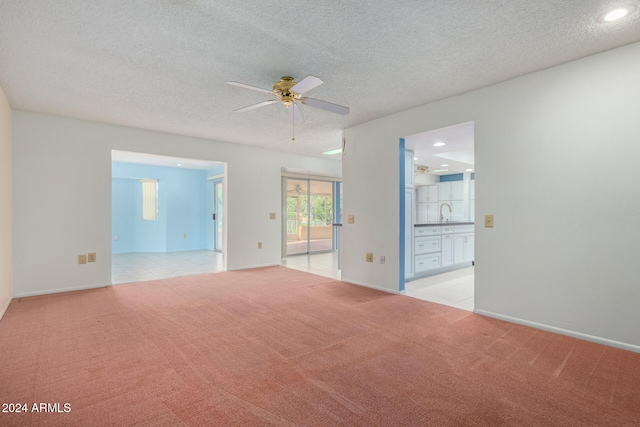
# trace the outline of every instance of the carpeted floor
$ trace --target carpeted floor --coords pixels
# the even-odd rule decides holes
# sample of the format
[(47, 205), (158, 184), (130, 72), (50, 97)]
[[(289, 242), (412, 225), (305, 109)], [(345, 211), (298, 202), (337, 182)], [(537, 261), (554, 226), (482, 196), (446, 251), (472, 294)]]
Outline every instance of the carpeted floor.
[[(335, 426), (415, 426), (436, 425), (493, 426), (545, 426), (638, 425), (640, 418), (640, 355), (475, 315), (469, 312), (403, 296), (388, 294), (281, 267), (275, 267), (162, 280), (14, 300), (0, 323), (0, 403), (28, 406), (26, 413), (0, 413), (0, 425), (80, 425)], [(55, 412), (34, 412), (34, 407)]]

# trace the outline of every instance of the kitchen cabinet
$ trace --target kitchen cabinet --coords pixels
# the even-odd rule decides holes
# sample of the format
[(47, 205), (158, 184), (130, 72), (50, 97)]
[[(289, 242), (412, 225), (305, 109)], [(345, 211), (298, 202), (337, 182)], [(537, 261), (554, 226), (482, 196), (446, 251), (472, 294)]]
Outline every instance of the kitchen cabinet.
[(419, 273), (440, 268), (440, 253), (435, 253), (433, 254), (428, 254), (424, 255), (416, 256), (415, 263), (415, 267), (416, 273)]
[(409, 188), (405, 190), (405, 219), (404, 236), (405, 240), (404, 244), (405, 250), (405, 279), (409, 279), (413, 277), (414, 273), (414, 253), (413, 249), (414, 245), (414, 190)]
[(449, 224), (422, 226), (415, 227), (413, 251), (414, 255), (413, 278), (422, 277), (435, 274), (470, 265), (474, 259), (474, 223), (463, 223), (461, 224)]
[(414, 152), (406, 150), (405, 153), (405, 188), (409, 187), (413, 188), (414, 184)]
[(441, 267), (446, 267), (450, 266), (454, 264), (453, 247), (454, 249), (453, 233), (449, 234), (443, 234), (441, 239)]
[(474, 261), (474, 234), (466, 232), (467, 233), (458, 233), (454, 234), (454, 264), (462, 263), (466, 263)]
[(417, 188), (418, 197), (417, 198), (418, 203), (436, 203), (439, 201), (438, 196), (438, 185), (429, 185), (427, 186), (421, 186)]
[(438, 200), (441, 201), (463, 200), (463, 181), (451, 181), (447, 182), (440, 182), (437, 184), (438, 190)]
[(416, 237), (414, 251), (415, 255), (437, 252), (441, 251), (440, 250), (440, 236)]
[(427, 203), (418, 203), (417, 208), (416, 223), (426, 223), (435, 222), (439, 221), (438, 204), (437, 202), (432, 203), (431, 202)]

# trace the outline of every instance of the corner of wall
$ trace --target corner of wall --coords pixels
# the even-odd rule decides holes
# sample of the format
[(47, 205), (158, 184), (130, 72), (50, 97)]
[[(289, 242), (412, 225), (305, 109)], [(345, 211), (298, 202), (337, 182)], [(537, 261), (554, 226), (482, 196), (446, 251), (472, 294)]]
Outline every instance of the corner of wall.
[(12, 115), (11, 108), (1, 87), (0, 89), (0, 319), (4, 315), (11, 301), (13, 293), (13, 259), (12, 246), (13, 242), (12, 231), (13, 227), (12, 180)]

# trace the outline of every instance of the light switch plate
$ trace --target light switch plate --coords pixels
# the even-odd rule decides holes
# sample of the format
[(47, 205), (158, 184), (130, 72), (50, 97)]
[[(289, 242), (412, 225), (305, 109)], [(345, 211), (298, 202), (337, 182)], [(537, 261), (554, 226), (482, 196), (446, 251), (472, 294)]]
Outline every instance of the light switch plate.
[(355, 215), (351, 214), (349, 215), (348, 216), (348, 224), (354, 224), (355, 220)]
[(494, 228), (494, 215), (485, 215), (485, 228)]
[(366, 253), (366, 262), (372, 263), (373, 261), (373, 253)]
[(275, 212), (271, 212), (270, 215), (270, 220), (275, 220), (276, 218), (276, 214)]

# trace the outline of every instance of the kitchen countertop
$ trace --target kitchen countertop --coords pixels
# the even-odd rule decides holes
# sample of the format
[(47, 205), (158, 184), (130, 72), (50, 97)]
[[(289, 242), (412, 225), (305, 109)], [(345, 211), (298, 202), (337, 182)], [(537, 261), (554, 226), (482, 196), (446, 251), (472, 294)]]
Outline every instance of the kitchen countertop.
[(434, 222), (426, 223), (414, 224), (414, 227), (435, 226), (450, 225), (473, 225), (475, 221), (445, 221), (443, 222)]

